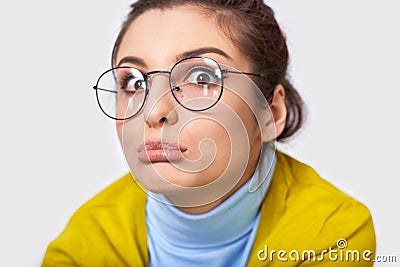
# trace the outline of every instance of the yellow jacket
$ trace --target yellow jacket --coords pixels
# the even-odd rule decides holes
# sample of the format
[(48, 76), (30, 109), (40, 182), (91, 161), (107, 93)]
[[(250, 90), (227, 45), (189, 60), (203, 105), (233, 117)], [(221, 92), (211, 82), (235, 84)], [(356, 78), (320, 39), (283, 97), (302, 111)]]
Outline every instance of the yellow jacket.
[[(345, 194), (323, 179), (310, 167), (280, 152), (277, 152), (277, 163), (271, 185), (261, 208), (261, 217), (257, 234), (247, 266), (372, 266), (375, 253), (375, 237), (372, 219), (368, 210), (364, 205)], [(148, 265), (147, 236), (145, 217), (145, 209), (146, 193), (133, 181), (132, 176), (128, 174), (117, 181), (77, 210), (62, 233), (49, 245), (43, 261), (43, 267), (68, 266), (96, 267), (109, 266), (128, 266), (139, 267)]]

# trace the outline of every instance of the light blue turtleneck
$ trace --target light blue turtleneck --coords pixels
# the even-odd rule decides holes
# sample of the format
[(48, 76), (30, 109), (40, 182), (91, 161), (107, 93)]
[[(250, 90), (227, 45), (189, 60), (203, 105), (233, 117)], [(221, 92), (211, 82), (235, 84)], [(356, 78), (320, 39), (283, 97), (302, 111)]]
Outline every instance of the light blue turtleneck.
[(148, 248), (151, 267), (176, 267), (211, 266), (215, 267), (222, 266), (246, 266), (257, 231), (260, 213), (260, 207), (269, 186), (275, 166), (275, 155), (270, 151), (271, 147), (267, 145), (263, 149), (260, 163), (251, 179), (229, 198), (208, 213), (192, 215), (184, 212), (171, 205), (167, 198), (162, 195), (149, 194), (147, 198), (146, 219), (148, 234)]

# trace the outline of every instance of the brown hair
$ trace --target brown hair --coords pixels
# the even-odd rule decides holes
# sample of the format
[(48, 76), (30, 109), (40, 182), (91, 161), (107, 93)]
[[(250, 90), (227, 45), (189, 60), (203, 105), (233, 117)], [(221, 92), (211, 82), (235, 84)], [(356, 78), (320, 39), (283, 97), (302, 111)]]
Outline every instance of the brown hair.
[(116, 40), (112, 54), (112, 64), (115, 65), (115, 61), (118, 50), (126, 31), (130, 25), (138, 16), (151, 9), (164, 9), (182, 5), (195, 5), (201, 7), (207, 15), (209, 14), (214, 15), (216, 22), (223, 34), (229, 38), (251, 61), (254, 65), (254, 71), (266, 74), (267, 79), (258, 79), (255, 81), (260, 88), (264, 95), (269, 101), (272, 96), (273, 89), (277, 84), (281, 84), (285, 89), (286, 96), (285, 101), (288, 111), (284, 130), (276, 140), (283, 141), (294, 135), (302, 126), (304, 119), (304, 104), (299, 94), (287, 78), (287, 72), (289, 56), (286, 39), (279, 26), (274, 16), (273, 10), (268, 6), (264, 4), (262, 0), (139, 0), (131, 5), (131, 10), (122, 26), (122, 28)]

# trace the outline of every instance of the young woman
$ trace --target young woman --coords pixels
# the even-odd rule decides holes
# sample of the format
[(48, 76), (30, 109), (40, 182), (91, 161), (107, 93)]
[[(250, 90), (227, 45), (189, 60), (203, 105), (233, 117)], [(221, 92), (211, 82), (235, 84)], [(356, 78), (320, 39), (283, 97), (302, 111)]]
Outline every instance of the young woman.
[(49, 245), (42, 266), (343, 266), (371, 266), (375, 249), (375, 238), (372, 220), (368, 209), (324, 180), (311, 168), (280, 152), (275, 150), (275, 141), (282, 141), (290, 137), (300, 129), (303, 119), (303, 108), (301, 98), (286, 78), (288, 52), (285, 39), (271, 9), (261, 1), (209, 0), (140, 0), (134, 3), (115, 44), (112, 56), (112, 69), (102, 73), (94, 87), (100, 108), (108, 117), (115, 119), (119, 137), (130, 172), (84, 205), (76, 212), (61, 235)]

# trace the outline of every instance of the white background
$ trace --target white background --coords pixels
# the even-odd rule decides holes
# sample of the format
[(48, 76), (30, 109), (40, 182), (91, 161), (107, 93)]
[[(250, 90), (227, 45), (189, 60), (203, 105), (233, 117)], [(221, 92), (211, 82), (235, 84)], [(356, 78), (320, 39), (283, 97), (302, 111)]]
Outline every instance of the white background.
[[(117, 140), (113, 122), (99, 112), (92, 88), (99, 74), (109, 66), (112, 45), (131, 1), (76, 1), (61, 1), (39, 0), (35, 1), (2, 1), (0, 5), (0, 114), (1, 118), (0, 163), (0, 266), (39, 266), (47, 244), (59, 234), (72, 214), (79, 206), (127, 171)], [(309, 115), (306, 127), (299, 136), (283, 148), (300, 160), (312, 165), (321, 175), (368, 206), (372, 213), (376, 229), (379, 255), (400, 255), (398, 205), (400, 199), (397, 187), (400, 176), (398, 172), (400, 144), (399, 140), (400, 130), (398, 126), (400, 88), (398, 83), (400, 54), (398, 2), (394, 0), (372, 1), (351, 0), (320, 1), (316, 0), (290, 1), (275, 0), (268, 2), (275, 10), (283, 29), (286, 33), (291, 52), (290, 76), (307, 103)]]

